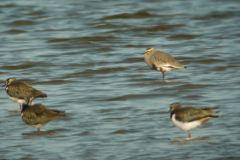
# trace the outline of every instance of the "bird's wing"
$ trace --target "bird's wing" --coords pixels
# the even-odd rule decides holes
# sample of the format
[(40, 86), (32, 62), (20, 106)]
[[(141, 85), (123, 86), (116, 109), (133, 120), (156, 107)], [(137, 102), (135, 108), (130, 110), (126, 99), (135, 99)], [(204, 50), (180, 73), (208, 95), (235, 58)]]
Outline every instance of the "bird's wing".
[(39, 104), (35, 104), (33, 108), (34, 108), (34, 111), (37, 116), (37, 117), (41, 117), (42, 121), (48, 121), (58, 118), (60, 116), (64, 115), (64, 111), (55, 110), (51, 110), (47, 108), (43, 105)]
[(61, 116), (65, 115), (65, 111), (53, 110), (48, 110), (48, 113), (49, 119), (53, 120), (51, 119), (55, 119)]
[(30, 97), (32, 95), (31, 91), (34, 90), (31, 86), (26, 83), (22, 82), (17, 83), (19, 84), (15, 83), (14, 83), (8, 86), (8, 88), (7, 92), (9, 96), (14, 97), (20, 98), (24, 99), (24, 97)]
[(186, 107), (181, 109), (177, 111), (176, 112), (176, 119), (183, 122), (190, 122), (192, 121), (201, 119), (208, 116), (212, 115), (212, 113), (210, 114), (205, 113), (201, 108), (193, 107)]
[(53, 119), (56, 119), (54, 118), (49, 113), (50, 109), (49, 111), (44, 105), (38, 104), (36, 104), (32, 106), (24, 106), (26, 107), (23, 112), (22, 118), (24, 122), (30, 125), (43, 124), (43, 125), (47, 123)]
[(163, 66), (167, 64), (166, 60), (165, 62), (165, 56), (167, 55), (163, 54), (154, 54), (151, 56), (151, 60), (156, 66), (160, 67), (158, 66)]
[(47, 97), (47, 94), (44, 93), (38, 90), (34, 89), (31, 91), (31, 92), (34, 97)]
[(42, 123), (44, 124), (45, 123), (49, 122), (51, 119), (52, 118), (48, 116), (48, 111), (49, 111), (44, 105), (38, 104), (33, 105), (35, 106), (31, 106), (32, 110), (32, 112), (36, 115), (35, 122)]
[(51, 113), (58, 114), (64, 114), (65, 112), (66, 111), (54, 110), (49, 110), (53, 112)]
[(40, 116), (45, 114), (45, 113), (48, 109), (44, 106), (40, 104), (36, 104), (33, 106), (31, 106), (32, 110), (36, 115)]
[(163, 66), (177, 68), (183, 68), (184, 66), (182, 65), (170, 55), (166, 53), (160, 51), (156, 51), (152, 54), (151, 59), (151, 61), (158, 67)]

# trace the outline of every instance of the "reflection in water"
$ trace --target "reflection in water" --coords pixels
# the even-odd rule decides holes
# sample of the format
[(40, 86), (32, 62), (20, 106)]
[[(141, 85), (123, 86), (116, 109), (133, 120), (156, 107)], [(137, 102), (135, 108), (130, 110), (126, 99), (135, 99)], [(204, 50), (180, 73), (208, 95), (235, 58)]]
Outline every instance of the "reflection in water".
[(158, 83), (161, 82), (159, 83), (164, 82), (182, 82), (186, 80), (160, 80), (158, 81), (147, 81), (147, 83)]
[(57, 129), (55, 130), (41, 131), (37, 131), (26, 133), (22, 133), (23, 136), (50, 136), (48, 135), (53, 136), (58, 133), (68, 131), (65, 129)]
[(12, 113), (17, 114), (21, 112), (20, 108), (19, 110), (6, 110), (7, 112), (11, 112)]
[(55, 130), (52, 130), (48, 131), (36, 131), (28, 133), (22, 133), (22, 135), (27, 136), (37, 136), (50, 135), (55, 135), (56, 133), (56, 131)]
[(210, 142), (213, 140), (209, 137), (197, 137), (193, 138), (188, 138), (178, 139), (174, 139), (170, 138), (171, 142), (174, 143), (195, 143), (206, 142)]

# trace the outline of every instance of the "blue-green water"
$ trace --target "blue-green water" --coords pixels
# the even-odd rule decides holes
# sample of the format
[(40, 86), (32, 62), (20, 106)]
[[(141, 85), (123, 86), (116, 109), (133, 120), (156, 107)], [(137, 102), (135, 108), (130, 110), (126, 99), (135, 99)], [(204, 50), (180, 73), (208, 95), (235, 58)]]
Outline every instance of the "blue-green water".
[[(36, 129), (23, 124), (20, 115), (7, 110), (17, 110), (20, 106), (8, 99), (3, 87), (0, 96), (1, 103), (0, 112), (0, 159), (71, 159), (104, 160), (196, 159), (239, 159), (240, 135), (239, 118), (240, 68), (240, 35), (239, 31), (240, 21), (240, 4), (238, 0), (225, 1), (221, 0), (191, 0), (179, 1), (175, 0), (147, 1), (109, 1), (105, 0), (79, 1), (75, 0), (67, 1), (0, 1), (0, 8), (0, 73), (2, 86), (7, 78), (14, 77), (30, 84), (35, 88), (48, 94), (48, 98), (35, 100), (35, 103), (41, 103), (52, 109), (66, 110), (67, 116), (50, 122), (42, 128), (39, 134)], [(169, 138), (187, 138), (187, 132), (175, 127), (170, 120), (169, 105), (174, 102), (179, 102), (184, 106), (190, 105), (200, 107), (219, 107), (221, 118), (211, 120), (191, 131), (193, 137), (207, 137), (207, 141), (179, 144), (172, 143)], [(142, 54), (149, 46), (170, 54), (188, 69), (167, 72), (165, 78), (168, 82), (161, 82), (162, 74), (149, 68), (144, 61)]]

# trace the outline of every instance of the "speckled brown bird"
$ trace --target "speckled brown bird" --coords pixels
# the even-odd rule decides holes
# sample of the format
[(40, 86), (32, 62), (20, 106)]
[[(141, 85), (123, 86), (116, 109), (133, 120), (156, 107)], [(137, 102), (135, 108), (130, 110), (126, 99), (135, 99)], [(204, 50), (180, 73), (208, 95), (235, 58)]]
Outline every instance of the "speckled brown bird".
[[(34, 99), (40, 97), (42, 98), (47, 97), (47, 94), (44, 93), (40, 91), (35, 89), (28, 84), (24, 82), (16, 80), (15, 78), (10, 78), (6, 80), (5, 85), (2, 86), (5, 87), (6, 87), (5, 90), (8, 97), (8, 98), (14, 102), (19, 103), (20, 107), (20, 111), (21, 109), (21, 104), (26, 104), (28, 103), (27, 100), (29, 97), (33, 97)], [(32, 103), (33, 105), (33, 100)]]
[(212, 114), (218, 113), (220, 111), (214, 111), (214, 108), (207, 108), (189, 107), (184, 107), (183, 109), (179, 103), (174, 103), (170, 105), (170, 113), (171, 111), (170, 117), (174, 125), (180, 129), (188, 131), (189, 138), (191, 138), (191, 135), (190, 130), (195, 128), (199, 126), (209, 120), (213, 118), (217, 118), (221, 117), (217, 115), (216, 116)]
[(53, 110), (47, 108), (43, 105), (41, 104), (37, 104), (33, 105), (23, 104), (21, 114), (22, 119), (24, 123), (32, 127), (37, 128), (37, 131), (40, 131), (40, 128), (47, 124), (48, 122), (57, 118), (61, 116), (65, 115), (65, 111)]

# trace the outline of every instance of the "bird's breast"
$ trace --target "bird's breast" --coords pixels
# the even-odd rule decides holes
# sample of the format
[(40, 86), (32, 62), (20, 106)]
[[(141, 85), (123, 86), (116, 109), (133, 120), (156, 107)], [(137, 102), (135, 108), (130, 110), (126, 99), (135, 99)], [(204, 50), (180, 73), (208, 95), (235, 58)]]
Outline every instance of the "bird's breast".
[(195, 128), (201, 125), (201, 122), (197, 120), (195, 121), (188, 122), (184, 122), (176, 120), (176, 116), (174, 113), (171, 118), (172, 121), (175, 126), (183, 130), (190, 130)]

